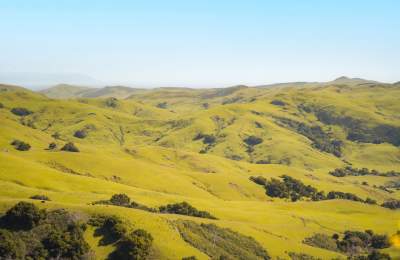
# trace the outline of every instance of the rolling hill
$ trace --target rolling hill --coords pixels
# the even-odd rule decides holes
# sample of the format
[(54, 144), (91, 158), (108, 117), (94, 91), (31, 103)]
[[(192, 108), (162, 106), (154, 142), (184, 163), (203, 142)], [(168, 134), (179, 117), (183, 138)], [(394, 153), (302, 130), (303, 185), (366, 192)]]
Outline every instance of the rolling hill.
[[(198, 259), (218, 258), (226, 245), (244, 254), (245, 247), (253, 247), (252, 240), (247, 240), (238, 234), (251, 237), (264, 248), (273, 259), (296, 259), (301, 254), (323, 259), (346, 259), (346, 252), (323, 248), (305, 243), (305, 239), (319, 233), (331, 236), (336, 233), (342, 236), (346, 230), (362, 231), (368, 230), (391, 237), (398, 231), (399, 211), (380, 206), (383, 202), (399, 199), (400, 167), (400, 89), (398, 84), (386, 84), (358, 79), (341, 78), (327, 83), (290, 83), (269, 87), (234, 86), (229, 88), (201, 89), (178, 88), (132, 89), (125, 87), (88, 88), (68, 85), (60, 85), (38, 93), (20, 87), (0, 85), (0, 208), (3, 213), (18, 201), (30, 201), (46, 209), (63, 208), (88, 216), (95, 214), (111, 214), (120, 217), (129, 229), (139, 228), (147, 230), (154, 238), (149, 259), (179, 259), (193, 255)], [(249, 179), (256, 176), (281, 180), (281, 175), (287, 175), (325, 194), (335, 191), (354, 195), (361, 200), (340, 197), (316, 199), (305, 194), (293, 200), (295, 191), (285, 197), (272, 196), (268, 189)], [(186, 201), (197, 209), (208, 212), (217, 219), (212, 219), (126, 207), (92, 202), (108, 200), (114, 194), (126, 194), (138, 204), (151, 208)], [(115, 248), (117, 244), (102, 245), (91, 226), (84, 233), (97, 259), (105, 259)], [(331, 174), (333, 169), (368, 168), (367, 174), (356, 174), (351, 171), (345, 176), (338, 177)], [(222, 242), (206, 245), (207, 230), (221, 233)], [(400, 257), (399, 249), (393, 245), (379, 251), (389, 254), (395, 259)], [(42, 203), (28, 198), (37, 194), (44, 194), (52, 200)], [(67, 142), (73, 142), (80, 152), (69, 152), (62, 149)], [(30, 144), (28, 151), (18, 150), (14, 139)], [(247, 243), (236, 246), (239, 238)], [(377, 203), (365, 202), (369, 198)]]

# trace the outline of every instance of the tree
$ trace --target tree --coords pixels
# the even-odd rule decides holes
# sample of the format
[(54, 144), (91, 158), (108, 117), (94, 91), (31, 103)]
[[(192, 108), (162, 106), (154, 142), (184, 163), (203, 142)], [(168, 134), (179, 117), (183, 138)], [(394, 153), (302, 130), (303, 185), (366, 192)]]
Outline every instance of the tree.
[(18, 116), (26, 116), (32, 114), (33, 112), (25, 108), (19, 107), (15, 107), (17, 108), (13, 108), (12, 107), (11, 112), (14, 114)]
[(46, 201), (50, 201), (49, 197), (45, 195), (34, 195), (30, 197), (30, 199), (41, 200)]
[(118, 247), (116, 254), (118, 259), (144, 259), (149, 255), (150, 251), (152, 245), (153, 239), (152, 235), (146, 231), (142, 229), (138, 229), (127, 235)]
[(87, 131), (83, 129), (84, 130), (78, 130), (74, 133), (74, 137), (82, 139), (86, 138), (88, 133), (87, 132)]
[(18, 202), (15, 206), (8, 210), (2, 220), (3, 220), (6, 226), (12, 229), (23, 229), (28, 230), (38, 225), (41, 220), (45, 217), (45, 211), (40, 209), (32, 203), (24, 202)]
[(25, 255), (25, 245), (23, 241), (8, 231), (3, 229), (0, 229), (0, 258), (3, 259), (23, 259)]
[(79, 152), (79, 150), (75, 145), (74, 143), (70, 142), (66, 143), (61, 149), (62, 151), (73, 152)]
[(244, 141), (247, 145), (252, 146), (254, 146), (262, 143), (263, 141), (263, 139), (259, 137), (254, 136), (250, 136), (246, 138), (245, 137)]
[(125, 194), (115, 194), (111, 197), (110, 201), (113, 205), (124, 206), (129, 206), (130, 202), (130, 198)]
[(12, 145), (14, 146), (16, 150), (22, 151), (26, 151), (30, 150), (31, 146), (29, 144), (19, 140), (15, 140), (11, 142), (11, 146)]
[(54, 142), (53, 142), (49, 144), (48, 148), (49, 150), (53, 150), (57, 148), (57, 144)]

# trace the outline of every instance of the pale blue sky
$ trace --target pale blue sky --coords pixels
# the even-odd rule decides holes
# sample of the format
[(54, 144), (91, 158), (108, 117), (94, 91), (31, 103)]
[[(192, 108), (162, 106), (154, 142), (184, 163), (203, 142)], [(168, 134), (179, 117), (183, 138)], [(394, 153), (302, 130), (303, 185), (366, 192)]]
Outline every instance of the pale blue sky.
[(82, 73), (104, 82), (127, 83), (137, 86), (176, 86), (203, 87), (243, 84), (253, 85), (276, 82), (299, 81), (326, 81), (342, 75), (392, 82), (400, 80), (400, 1), (394, 0), (285, 0), (265, 1), (247, 0), (149, 1), (34, 0), (0, 0), (0, 72)]

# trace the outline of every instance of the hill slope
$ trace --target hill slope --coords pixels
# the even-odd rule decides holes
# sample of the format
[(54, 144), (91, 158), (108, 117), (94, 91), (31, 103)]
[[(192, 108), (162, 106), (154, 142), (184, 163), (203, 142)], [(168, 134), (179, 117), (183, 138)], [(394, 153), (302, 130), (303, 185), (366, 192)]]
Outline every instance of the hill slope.
[[(262, 245), (272, 257), (289, 258), (288, 252), (304, 253), (325, 259), (345, 256), (341, 253), (303, 244), (304, 239), (316, 233), (331, 235), (349, 230), (371, 230), (389, 235), (396, 233), (400, 212), (378, 206), (385, 201), (400, 198), (398, 190), (388, 184), (400, 182), (399, 176), (372, 175), (337, 177), (328, 174), (334, 169), (348, 166), (373, 169), (383, 172), (400, 170), (400, 88), (395, 85), (374, 83), (364, 84), (346, 84), (342, 82), (302, 87), (266, 88), (251, 88), (240, 86), (224, 89), (185, 89), (165, 88), (129, 93), (122, 89), (124, 99), (116, 99), (107, 94), (88, 96), (85, 89), (63, 95), (80, 96), (79, 100), (56, 100), (22, 88), (4, 87), (8, 91), (0, 91), (0, 185), (0, 206), (4, 210), (19, 200), (26, 200), (34, 194), (46, 194), (52, 200), (39, 206), (51, 208), (61, 207), (88, 214), (101, 213), (118, 215), (131, 226), (146, 229), (154, 238), (151, 257), (155, 259), (177, 259), (193, 255), (201, 259), (207, 259), (206, 250), (188, 242), (177, 228), (176, 221), (189, 220), (199, 223), (212, 223), (252, 237)], [(305, 197), (295, 202), (290, 200), (266, 195), (264, 188), (250, 180), (250, 176), (262, 176), (269, 179), (287, 175), (326, 193), (336, 191), (352, 193), (364, 200), (370, 198), (377, 201), (377, 205), (339, 199), (312, 201)], [(107, 200), (115, 193), (125, 193), (138, 203), (151, 207), (186, 201), (197, 208), (211, 213), (218, 220), (212, 220), (173, 214), (162, 214), (136, 209), (100, 204), (92, 205), (94, 201)], [(111, 248), (97, 245), (95, 236), (88, 229), (87, 237), (98, 258), (105, 259)], [(28, 151), (19, 151), (10, 143), (16, 139), (29, 143), (31, 147)], [(68, 142), (73, 142), (79, 149), (78, 154), (60, 150)], [(396, 258), (396, 251), (393, 247), (384, 250)], [(22, 115), (14, 108), (24, 108), (29, 112)], [(49, 143), (55, 143), (57, 148), (49, 149)]]

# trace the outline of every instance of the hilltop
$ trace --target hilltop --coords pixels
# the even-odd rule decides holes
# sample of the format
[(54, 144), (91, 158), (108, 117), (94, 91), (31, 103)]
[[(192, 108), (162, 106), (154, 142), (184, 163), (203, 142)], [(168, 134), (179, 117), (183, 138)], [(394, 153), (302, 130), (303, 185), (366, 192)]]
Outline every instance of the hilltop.
[[(400, 89), (397, 85), (342, 77), (331, 82), (319, 83), (290, 83), (269, 87), (234, 86), (229, 88), (200, 89), (178, 88), (138, 89), (123, 87), (91, 88), (67, 85), (60, 85), (38, 93), (21, 87), (0, 85), (0, 207), (3, 212), (20, 200), (36, 202), (29, 197), (39, 194), (47, 195), (51, 200), (36, 205), (46, 209), (63, 208), (88, 216), (101, 213), (115, 215), (122, 219), (128, 229), (146, 229), (154, 238), (149, 259), (180, 259), (195, 255), (198, 259), (217, 258), (221, 252), (230, 253), (223, 246), (232, 245), (232, 250), (248, 256), (250, 251), (260, 253), (254, 259), (266, 256), (261, 247), (273, 258), (293, 259), (297, 253), (325, 259), (339, 257), (346, 258), (347, 251), (334, 250), (306, 242), (318, 232), (330, 237), (336, 233), (343, 239), (345, 230), (363, 231), (369, 230), (389, 237), (396, 233), (400, 212), (380, 206), (391, 199), (399, 199), (400, 163)], [(85, 237), (98, 259), (104, 259), (118, 246), (114, 244), (101, 245), (91, 226), (85, 232)], [(122, 207), (109, 202), (112, 194), (127, 194), (136, 204)], [(226, 240), (215, 249), (206, 243), (216, 233)], [(393, 246), (379, 250), (395, 258), (400, 256)], [(64, 146), (71, 141), (79, 152), (70, 152)], [(271, 192), (272, 177), (281, 191), (277, 193)], [(283, 175), (292, 177), (300, 182), (284, 183)], [(188, 207), (191, 214), (182, 215), (178, 207)], [(184, 205), (166, 206), (185, 201), (197, 210)], [(254, 241), (246, 239), (241, 235), (253, 237)], [(293, 187), (301, 187), (295, 192)]]

